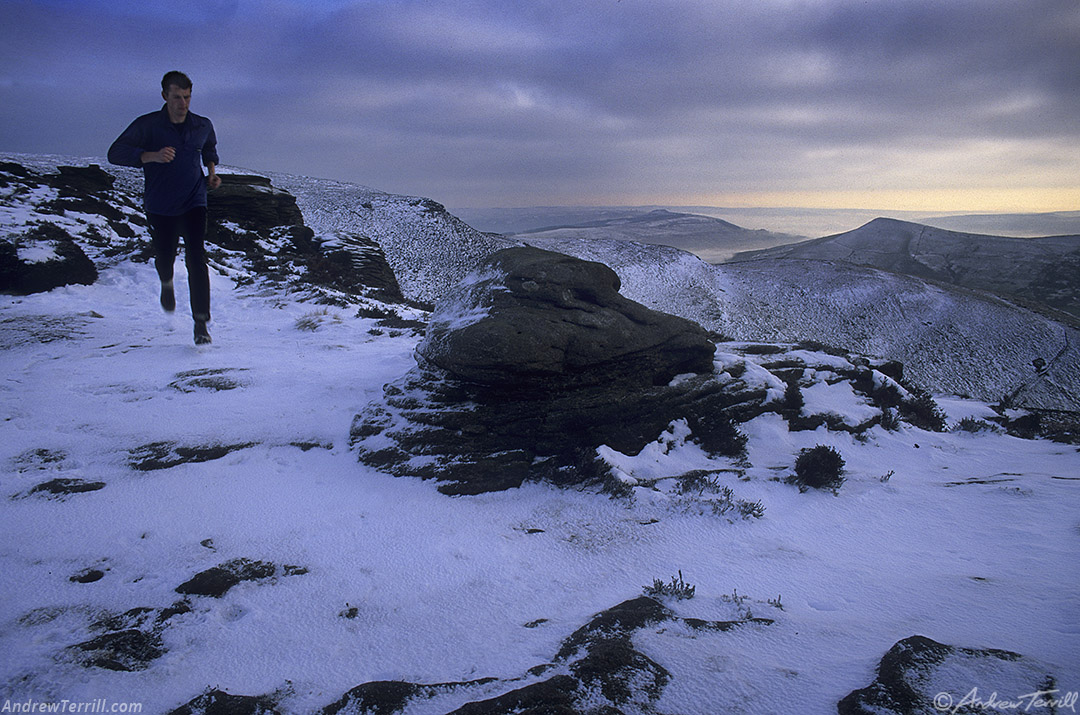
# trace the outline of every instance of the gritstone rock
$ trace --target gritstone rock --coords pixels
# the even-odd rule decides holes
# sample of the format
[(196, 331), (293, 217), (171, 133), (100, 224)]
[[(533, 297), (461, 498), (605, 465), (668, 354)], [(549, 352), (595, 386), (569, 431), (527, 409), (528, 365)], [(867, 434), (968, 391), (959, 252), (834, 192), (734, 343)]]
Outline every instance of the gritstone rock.
[(880, 660), (876, 678), (869, 686), (852, 692), (838, 703), (837, 711), (841, 715), (915, 715), (943, 712), (1013, 711), (1049, 714), (1072, 709), (1077, 698), (1041, 664), (1018, 653), (996, 649), (970, 649), (942, 644), (924, 636), (915, 635), (897, 642)]
[(366, 236), (347, 232), (319, 235), (306, 225), (294, 196), (273, 186), (269, 178), (252, 175), (221, 174), (222, 185), (208, 194), (208, 241), (229, 250), (242, 252), (263, 277), (284, 283), (293, 282), (342, 291), (354, 295), (369, 294), (394, 302), (402, 301), (400, 287), (379, 245)]
[(423, 359), (462, 380), (489, 386), (504, 386), (515, 389), (553, 389), (615, 383), (646, 385), (665, 384), (678, 374), (711, 372), (714, 349), (702, 327), (685, 319), (652, 310), (619, 294), (620, 278), (607, 266), (531, 247), (514, 247), (497, 252), (481, 270), (472, 274), (435, 310), (419, 354)]
[(439, 479), (444, 493), (463, 494), (513, 488), (529, 478), (570, 485), (602, 477), (595, 450), (602, 445), (634, 455), (676, 420), (685, 419), (699, 444), (716, 454), (739, 454), (743, 445), (725, 410), (749, 398), (713, 374), (714, 347), (704, 330), (690, 321), (653, 311), (618, 295), (618, 277), (605, 266), (529, 247), (515, 247), (495, 253), (436, 308), (426, 338), (417, 351), (418, 367), (385, 389), (385, 401), (371, 405), (354, 420), (351, 437), (362, 462), (397, 475)]

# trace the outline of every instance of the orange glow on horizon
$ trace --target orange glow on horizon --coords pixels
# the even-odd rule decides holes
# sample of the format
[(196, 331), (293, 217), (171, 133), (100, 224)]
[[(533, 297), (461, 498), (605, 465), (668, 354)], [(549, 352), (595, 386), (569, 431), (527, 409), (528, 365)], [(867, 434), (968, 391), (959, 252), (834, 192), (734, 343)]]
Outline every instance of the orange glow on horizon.
[(643, 204), (730, 207), (734, 208), (775, 207), (838, 209), (877, 209), (903, 211), (965, 213), (1036, 213), (1066, 211), (1080, 211), (1080, 187), (1057, 187), (1044, 189), (984, 189), (828, 191), (787, 191), (722, 193), (672, 197), (662, 201), (652, 197), (639, 203)]

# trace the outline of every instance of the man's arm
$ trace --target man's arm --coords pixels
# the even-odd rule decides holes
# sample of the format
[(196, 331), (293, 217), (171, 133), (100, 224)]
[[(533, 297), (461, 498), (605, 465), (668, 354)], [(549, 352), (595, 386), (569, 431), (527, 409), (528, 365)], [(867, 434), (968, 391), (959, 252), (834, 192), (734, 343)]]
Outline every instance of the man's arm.
[(212, 122), (206, 120), (209, 125), (209, 130), (206, 141), (202, 149), (202, 154), (203, 162), (208, 170), (208, 174), (207, 178), (208, 188), (212, 190), (218, 188), (221, 184), (221, 179), (216, 173), (216, 166), (219, 160), (216, 148), (217, 141)]
[(148, 132), (144, 121), (140, 118), (132, 122), (128, 127), (113, 143), (109, 148), (107, 158), (111, 164), (140, 168), (147, 163), (170, 163), (175, 157), (175, 149), (171, 147), (165, 147), (157, 151), (148, 151), (143, 149), (148, 143)]

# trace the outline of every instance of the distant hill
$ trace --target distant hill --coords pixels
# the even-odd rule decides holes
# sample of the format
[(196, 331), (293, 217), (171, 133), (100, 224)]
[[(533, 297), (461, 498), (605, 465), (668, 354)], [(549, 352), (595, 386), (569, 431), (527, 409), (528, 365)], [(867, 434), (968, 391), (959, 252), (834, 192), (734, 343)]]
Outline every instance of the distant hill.
[(715, 217), (657, 209), (643, 214), (635, 213), (570, 225), (550, 226), (516, 233), (517, 238), (541, 247), (546, 240), (571, 238), (588, 240), (603, 239), (626, 240), (674, 247), (693, 253), (707, 262), (720, 262), (730, 258), (739, 252), (801, 241), (806, 237), (761, 230), (747, 229)]
[(1064, 211), (1066, 212), (991, 214), (977, 214), (938, 216), (918, 219), (920, 223), (949, 230), (976, 232), (1001, 236), (1038, 237), (1080, 234), (1080, 211)]
[(800, 243), (738, 254), (733, 261), (783, 258), (838, 261), (867, 266), (967, 288), (988, 291), (1027, 304), (1040, 304), (1080, 318), (1080, 235), (1018, 238), (956, 232), (887, 218), (878, 218), (855, 230)]

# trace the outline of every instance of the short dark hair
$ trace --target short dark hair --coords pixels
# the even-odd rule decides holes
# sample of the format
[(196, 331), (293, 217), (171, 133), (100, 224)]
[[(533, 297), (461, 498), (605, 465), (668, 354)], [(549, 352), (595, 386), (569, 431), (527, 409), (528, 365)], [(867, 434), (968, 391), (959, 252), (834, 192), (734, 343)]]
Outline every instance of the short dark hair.
[(161, 80), (162, 92), (168, 92), (169, 87), (174, 85), (181, 89), (191, 90), (192, 83), (189, 77), (181, 71), (173, 70), (165, 74)]

